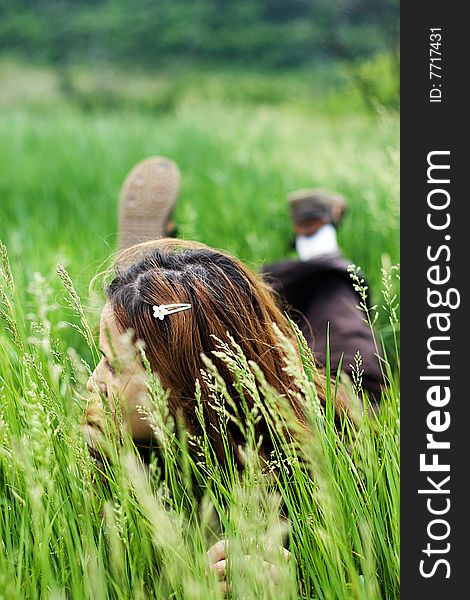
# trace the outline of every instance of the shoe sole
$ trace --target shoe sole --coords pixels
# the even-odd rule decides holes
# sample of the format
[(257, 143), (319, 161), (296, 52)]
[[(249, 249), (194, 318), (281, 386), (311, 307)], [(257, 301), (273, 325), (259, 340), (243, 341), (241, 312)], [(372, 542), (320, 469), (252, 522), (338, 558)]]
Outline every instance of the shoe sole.
[(123, 184), (120, 195), (119, 204), (119, 225), (118, 244), (119, 250), (124, 250), (136, 244), (160, 238), (165, 234), (165, 227), (172, 214), (178, 198), (181, 178), (179, 169), (175, 162), (165, 157), (151, 157), (141, 161), (130, 171)]

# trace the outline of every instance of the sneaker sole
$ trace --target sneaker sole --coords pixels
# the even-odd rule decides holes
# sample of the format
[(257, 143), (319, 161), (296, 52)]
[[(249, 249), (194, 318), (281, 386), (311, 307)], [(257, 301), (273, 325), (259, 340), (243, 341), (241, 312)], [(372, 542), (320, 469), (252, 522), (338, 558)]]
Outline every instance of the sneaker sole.
[(123, 184), (120, 195), (119, 204), (119, 225), (118, 244), (119, 250), (124, 250), (138, 243), (157, 239), (165, 234), (165, 227), (172, 214), (178, 198), (181, 178), (179, 169), (175, 162), (165, 157), (151, 157), (141, 161), (130, 171)]

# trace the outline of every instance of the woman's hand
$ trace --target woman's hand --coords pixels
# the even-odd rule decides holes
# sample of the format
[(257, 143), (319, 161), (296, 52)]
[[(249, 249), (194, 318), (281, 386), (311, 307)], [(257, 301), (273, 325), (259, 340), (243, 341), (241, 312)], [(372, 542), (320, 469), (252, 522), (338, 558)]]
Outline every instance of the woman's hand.
[[(227, 555), (227, 540), (223, 539), (214, 544), (207, 552), (207, 556), (210, 569), (215, 572), (220, 581), (223, 592), (226, 593), (227, 589), (226, 575)], [(260, 562), (260, 566), (269, 574), (275, 584), (279, 583), (280, 577), (280, 570), (275, 564), (250, 555), (245, 555), (245, 560)], [(282, 547), (283, 557), (288, 562), (291, 558), (291, 553), (286, 549)]]

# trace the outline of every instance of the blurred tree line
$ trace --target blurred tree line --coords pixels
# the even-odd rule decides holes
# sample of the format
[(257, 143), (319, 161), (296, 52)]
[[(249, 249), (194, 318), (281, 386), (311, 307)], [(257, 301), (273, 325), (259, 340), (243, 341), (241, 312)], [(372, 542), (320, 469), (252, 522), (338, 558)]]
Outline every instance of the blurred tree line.
[(71, 62), (102, 62), (127, 66), (163, 66), (176, 61), (209, 63), (267, 69), (294, 68), (330, 60), (356, 61), (384, 51), (398, 58), (399, 38), (399, 0), (0, 0), (0, 52), (56, 65), (59, 69)]

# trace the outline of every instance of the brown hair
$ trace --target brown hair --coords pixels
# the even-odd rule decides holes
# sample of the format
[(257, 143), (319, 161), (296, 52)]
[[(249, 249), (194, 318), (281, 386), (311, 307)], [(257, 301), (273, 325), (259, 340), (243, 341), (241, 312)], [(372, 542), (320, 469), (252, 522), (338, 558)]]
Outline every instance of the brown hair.
[[(285, 353), (273, 328), (274, 322), (288, 339), (294, 337), (288, 321), (278, 308), (270, 288), (255, 274), (234, 257), (199, 243), (166, 238), (135, 247), (141, 255), (138, 261), (130, 266), (123, 266), (128, 260), (117, 259), (116, 276), (106, 290), (108, 299), (113, 309), (119, 329), (123, 332), (132, 329), (135, 338), (145, 342), (145, 351), (153, 372), (157, 373), (165, 389), (170, 389), (169, 408), (175, 418), (181, 412), (190, 431), (197, 431), (198, 425), (195, 413), (195, 381), (200, 378), (205, 421), (219, 459), (224, 462), (224, 444), (215, 434), (219, 428), (217, 412), (208, 400), (208, 393), (199, 371), (204, 367), (201, 354), (210, 356), (216, 344), (213, 336), (225, 341), (229, 333), (242, 350), (247, 359), (256, 362), (263, 372), (268, 383), (287, 398), (300, 424), (304, 422), (300, 401), (287, 391), (292, 387), (292, 379), (283, 368)], [(189, 303), (192, 308), (161, 319), (153, 317), (153, 305)], [(214, 361), (232, 396), (236, 401), (236, 392), (232, 386), (233, 378), (227, 366), (220, 361)], [(263, 436), (263, 454), (268, 455), (270, 450), (269, 434), (265, 423), (259, 421), (256, 433)], [(234, 425), (228, 432), (229, 442), (237, 458), (240, 433)], [(249, 408), (252, 399), (245, 397)], [(319, 396), (325, 400), (319, 385)]]

